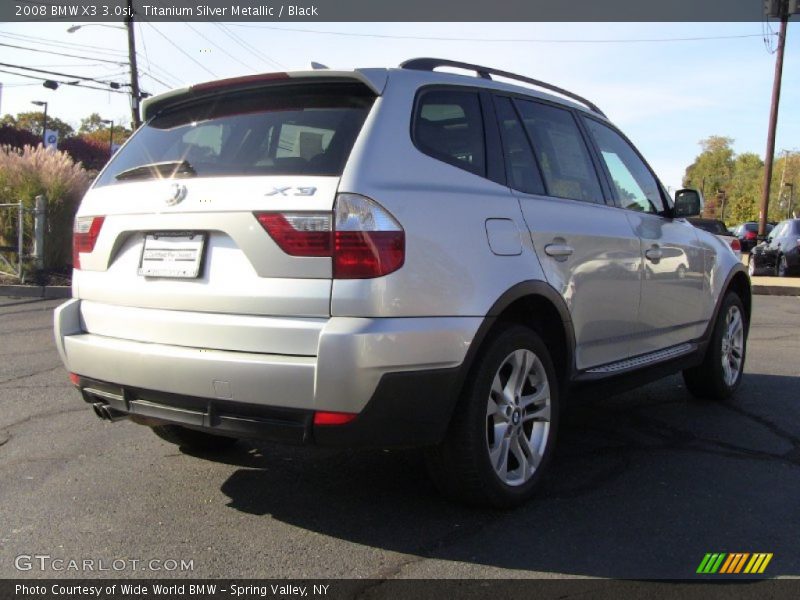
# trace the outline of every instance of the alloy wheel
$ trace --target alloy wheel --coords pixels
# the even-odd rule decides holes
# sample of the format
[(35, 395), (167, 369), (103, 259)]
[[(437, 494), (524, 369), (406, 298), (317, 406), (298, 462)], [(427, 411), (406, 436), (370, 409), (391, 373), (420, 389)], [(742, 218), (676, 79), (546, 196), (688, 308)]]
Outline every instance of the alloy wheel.
[(730, 387), (734, 385), (739, 377), (743, 362), (744, 348), (744, 323), (741, 312), (738, 306), (731, 306), (726, 314), (725, 323), (725, 329), (722, 336), (722, 349), (721, 356), (724, 380), (726, 385)]
[(495, 472), (502, 482), (511, 486), (519, 486), (529, 481), (541, 462), (549, 439), (551, 414), (551, 394), (547, 374), (541, 361), (530, 349), (518, 349), (507, 356), (500, 365), (494, 377), (487, 402), (486, 421), (486, 440), (490, 461)]

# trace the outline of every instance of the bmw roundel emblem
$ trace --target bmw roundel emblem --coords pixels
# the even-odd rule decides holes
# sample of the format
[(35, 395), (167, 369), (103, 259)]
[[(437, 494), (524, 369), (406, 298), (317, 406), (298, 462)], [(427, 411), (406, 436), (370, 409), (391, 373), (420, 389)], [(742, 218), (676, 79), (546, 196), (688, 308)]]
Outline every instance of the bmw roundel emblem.
[(170, 187), (170, 192), (165, 201), (168, 206), (173, 206), (179, 203), (186, 197), (187, 193), (187, 189), (185, 185), (178, 183), (173, 183)]

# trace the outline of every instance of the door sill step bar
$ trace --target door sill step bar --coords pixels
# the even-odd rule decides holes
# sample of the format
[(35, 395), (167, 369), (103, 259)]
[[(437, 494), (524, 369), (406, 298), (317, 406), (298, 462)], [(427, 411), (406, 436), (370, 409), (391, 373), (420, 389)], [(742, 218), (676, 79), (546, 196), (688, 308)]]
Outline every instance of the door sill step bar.
[(689, 354), (697, 349), (697, 345), (693, 343), (684, 343), (675, 346), (615, 362), (588, 369), (585, 373), (596, 374), (615, 374), (662, 362)]

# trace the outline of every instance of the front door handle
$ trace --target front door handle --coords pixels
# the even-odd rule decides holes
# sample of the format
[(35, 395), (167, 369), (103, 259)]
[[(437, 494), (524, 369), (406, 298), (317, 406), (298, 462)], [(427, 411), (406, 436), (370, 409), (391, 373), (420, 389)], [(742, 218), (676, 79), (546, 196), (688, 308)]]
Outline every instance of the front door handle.
[(545, 246), (544, 250), (547, 255), (559, 259), (566, 260), (566, 258), (573, 254), (574, 250), (571, 246), (563, 243), (552, 243)]
[(663, 254), (662, 250), (656, 245), (655, 245), (645, 251), (646, 258), (652, 262), (657, 264), (660, 260), (662, 258)]

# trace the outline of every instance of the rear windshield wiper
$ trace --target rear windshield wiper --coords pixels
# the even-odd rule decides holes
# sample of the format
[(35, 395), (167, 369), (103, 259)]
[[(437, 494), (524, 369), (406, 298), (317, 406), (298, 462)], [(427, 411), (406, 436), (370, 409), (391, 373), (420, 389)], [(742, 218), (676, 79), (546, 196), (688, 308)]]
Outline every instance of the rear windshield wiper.
[(170, 161), (151, 163), (134, 167), (120, 172), (115, 177), (116, 180), (122, 180), (146, 178), (171, 178), (181, 176), (196, 176), (196, 171), (186, 160), (181, 161)]

